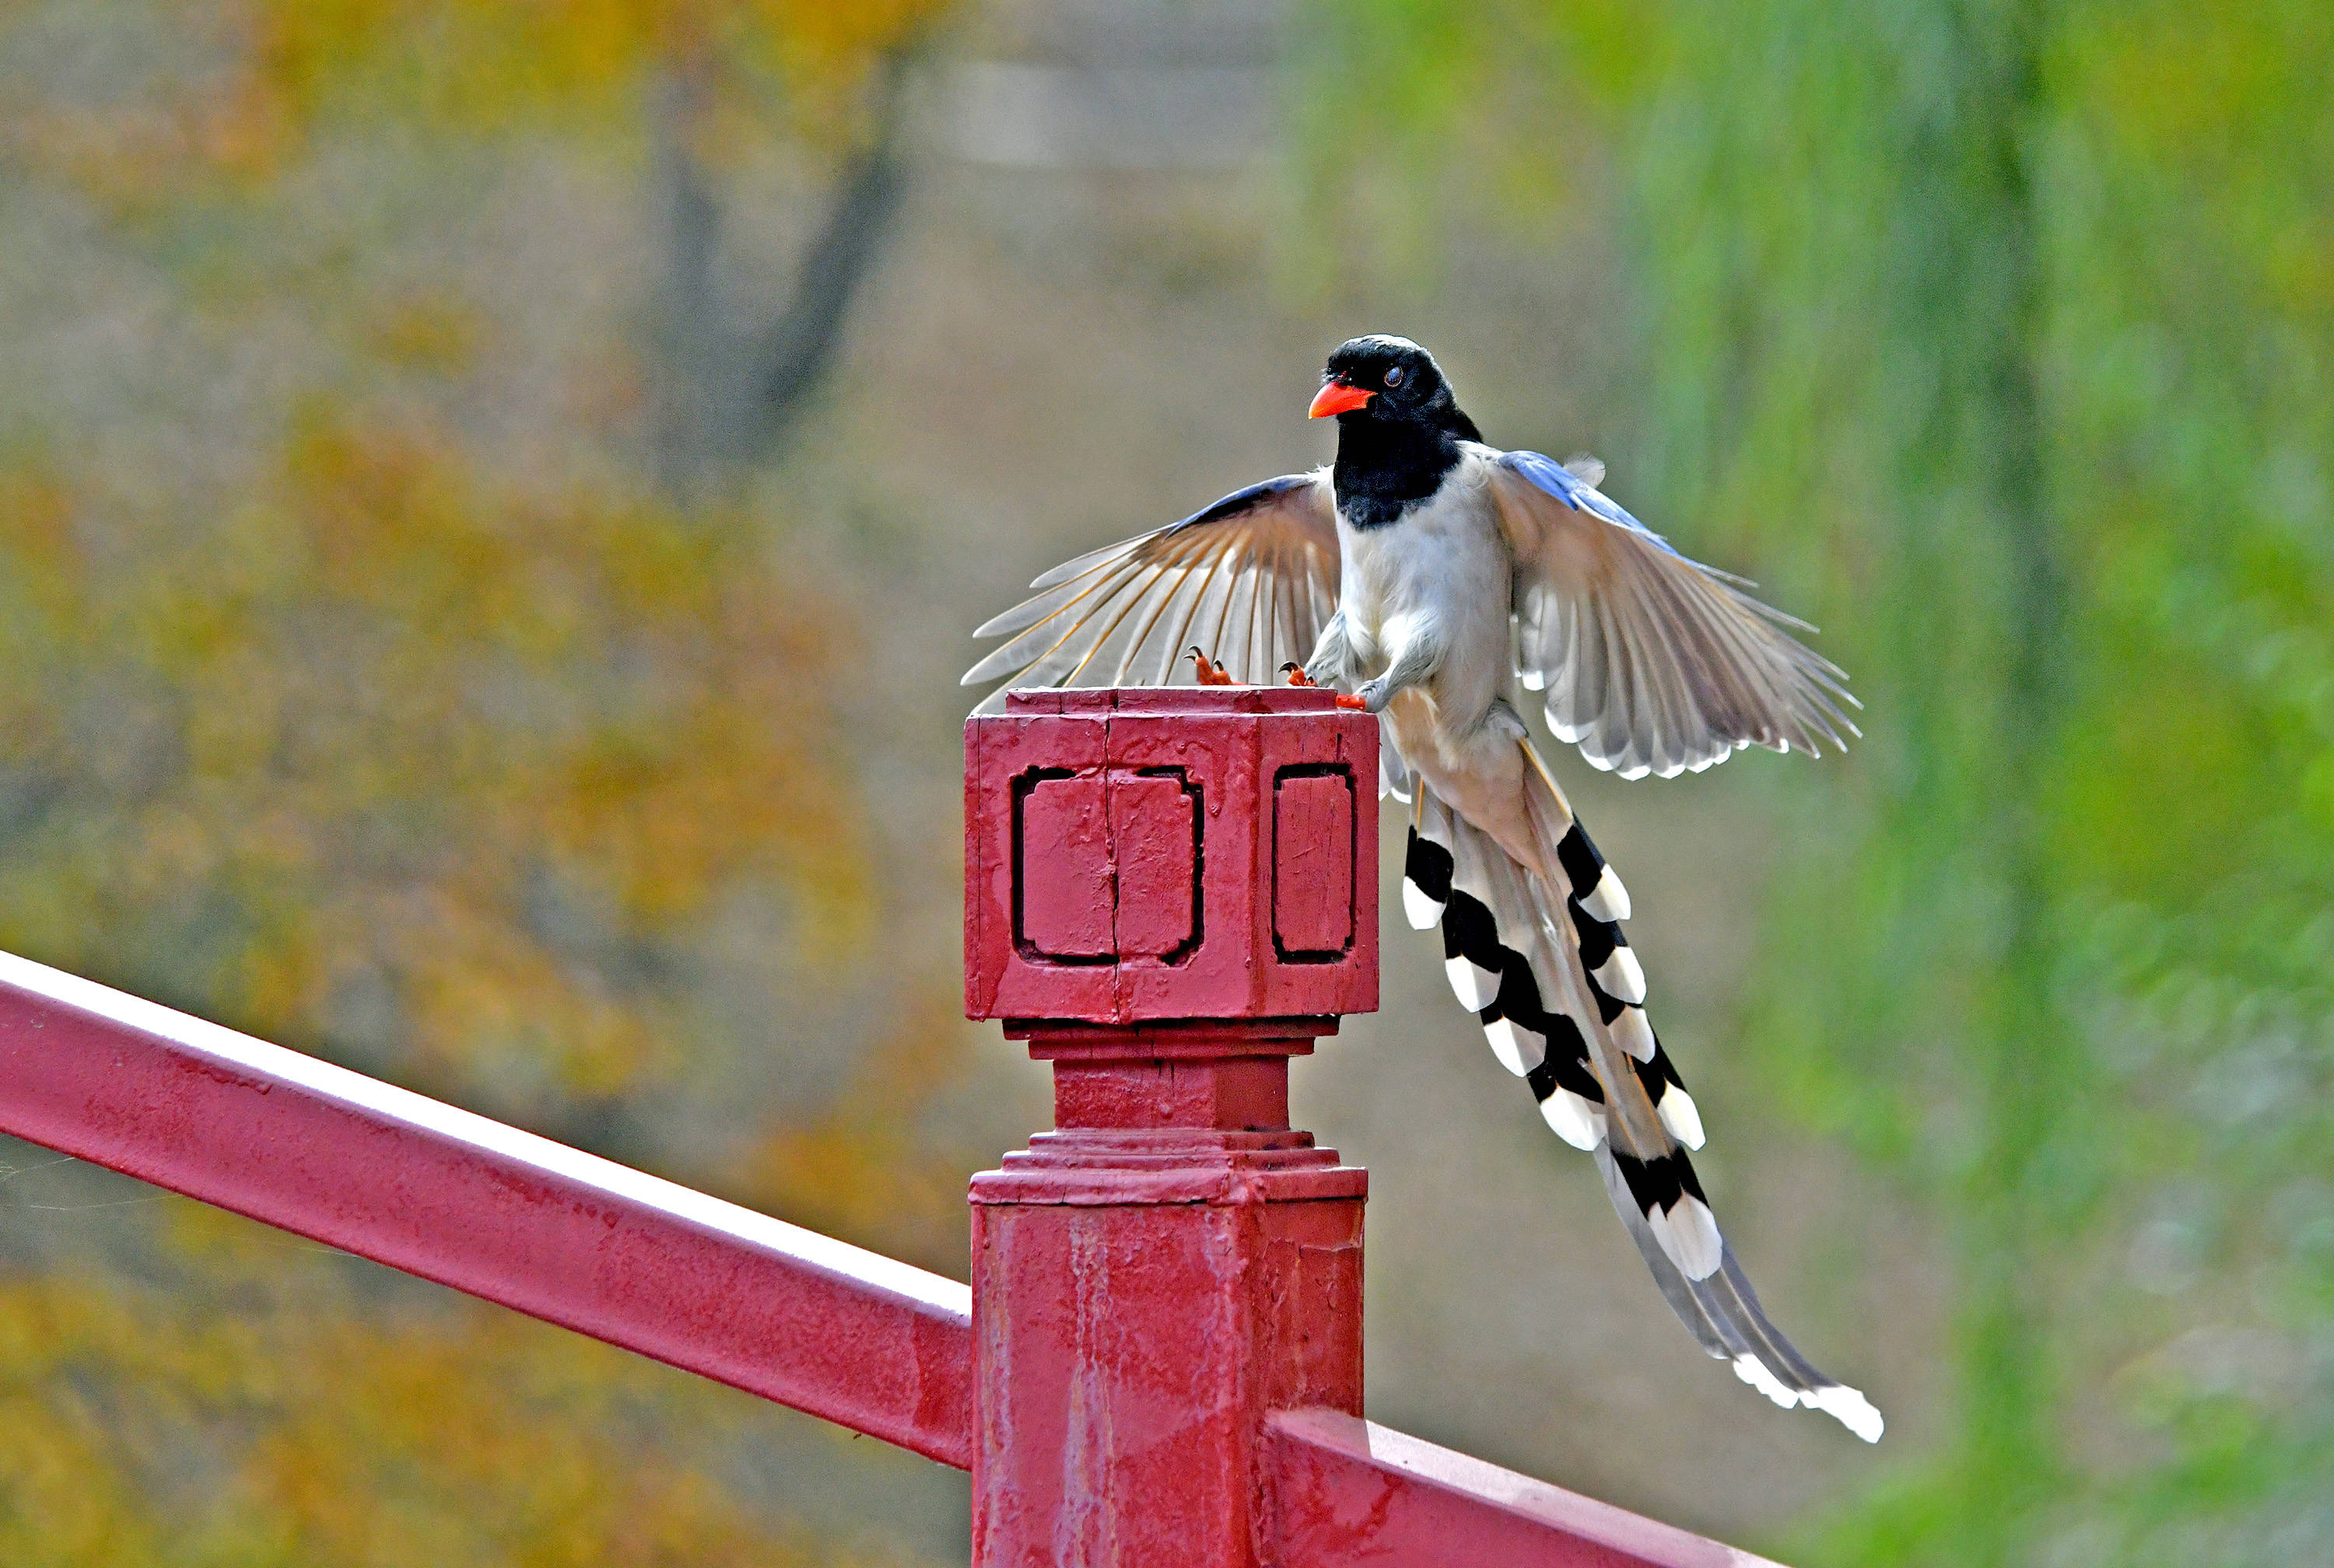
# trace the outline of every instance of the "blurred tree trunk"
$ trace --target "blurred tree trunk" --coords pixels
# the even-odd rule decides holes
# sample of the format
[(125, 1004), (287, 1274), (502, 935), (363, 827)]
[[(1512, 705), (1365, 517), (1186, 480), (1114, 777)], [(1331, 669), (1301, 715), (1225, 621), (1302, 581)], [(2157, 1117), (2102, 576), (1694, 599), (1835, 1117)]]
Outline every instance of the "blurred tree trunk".
[(832, 182), (827, 212), (796, 265), (791, 291), (774, 309), (736, 299), (722, 284), (719, 264), (726, 229), (725, 211), (696, 145), (711, 100), (711, 62), (701, 53), (682, 53), (668, 67), (652, 93), (653, 142), (666, 238), (666, 270), (656, 447), (658, 475), (668, 492), (686, 495), (708, 468), (751, 462), (771, 454), (806, 409), (810, 395), (833, 362), (853, 297), (878, 258), (904, 191), (905, 171), (901, 144), (909, 48), (890, 50), (872, 72), (871, 130), (844, 159)]

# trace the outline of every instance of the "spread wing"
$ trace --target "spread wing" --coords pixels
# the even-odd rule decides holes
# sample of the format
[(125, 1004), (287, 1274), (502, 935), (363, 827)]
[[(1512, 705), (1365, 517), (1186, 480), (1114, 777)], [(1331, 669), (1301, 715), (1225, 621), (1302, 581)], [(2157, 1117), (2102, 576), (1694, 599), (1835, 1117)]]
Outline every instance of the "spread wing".
[(1749, 745), (1820, 755), (1822, 742), (1844, 750), (1843, 734), (1860, 735), (1846, 710), (1860, 706), (1846, 688), (1846, 673), (1798, 641), (1784, 628), (1813, 629), (1749, 597), (1738, 580), (1685, 558), (1595, 487), (1602, 467), (1582, 464), (1577, 473), (1532, 451), (1493, 454), (1491, 490), (1517, 564), (1513, 608), (1519, 622), (1518, 672), (1526, 688), (1545, 691), (1547, 719), (1596, 766), (1632, 777), (1703, 770)]
[(1331, 482), (1326, 469), (1277, 478), (1236, 492), (1181, 522), (1075, 558), (1037, 578), (1032, 597), (978, 629), (975, 636), (1008, 638), (961, 678), (965, 686), (1010, 677), (981, 707), (998, 704), (1004, 689), (1058, 686), (1167, 685), (1191, 682), (1192, 668), (1179, 656), (1195, 643), (1240, 684), (1270, 684), (1283, 663), (1307, 658), (1337, 602), (1339, 557)]

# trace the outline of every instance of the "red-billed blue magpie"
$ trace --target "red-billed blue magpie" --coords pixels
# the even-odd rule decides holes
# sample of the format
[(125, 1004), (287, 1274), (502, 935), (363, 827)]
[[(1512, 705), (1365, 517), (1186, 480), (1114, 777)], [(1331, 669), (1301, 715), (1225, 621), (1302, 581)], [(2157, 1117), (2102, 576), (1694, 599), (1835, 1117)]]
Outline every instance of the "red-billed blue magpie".
[(1747, 583), (1683, 557), (1601, 492), (1602, 464), (1487, 447), (1432, 355), (1398, 336), (1350, 340), (1332, 353), (1309, 414), (1339, 422), (1334, 463), (1241, 489), (1180, 523), (1076, 558), (1036, 580), (1036, 595), (979, 630), (1008, 640), (966, 674), (966, 685), (1008, 676), (1007, 688), (1172, 682), (1196, 643), (1201, 677), (1259, 683), (1287, 669), (1381, 717), (1384, 790), (1412, 806), (1403, 906), (1414, 928), (1441, 928), (1450, 981), (1504, 1067), (1525, 1081), (1556, 1134), (1596, 1157), (1612, 1199), (1666, 1298), (1707, 1351), (1778, 1403), (1826, 1409), (1868, 1442), (1881, 1435), (1882, 1416), (1860, 1393), (1818, 1372), (1770, 1323), (1720, 1230), (1688, 1154), (1704, 1142), (1702, 1117), (1644, 1014), (1645, 976), (1622, 929), (1630, 902), (1529, 738), (1516, 688), (1538, 693), (1549, 726), (1596, 766), (1629, 778), (1702, 770), (1750, 745), (1816, 755), (1857, 733), (1844, 673), (1788, 634), (1807, 627), (1747, 596)]

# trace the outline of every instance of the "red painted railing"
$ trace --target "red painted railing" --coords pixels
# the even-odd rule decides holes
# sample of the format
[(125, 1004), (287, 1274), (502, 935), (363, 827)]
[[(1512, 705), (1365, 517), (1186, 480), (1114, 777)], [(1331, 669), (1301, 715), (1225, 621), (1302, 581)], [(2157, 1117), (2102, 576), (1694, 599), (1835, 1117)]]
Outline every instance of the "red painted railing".
[(1286, 1063), (1375, 996), (1374, 728), (1307, 692), (1202, 692), (1052, 695), (968, 729), (968, 1000), (974, 1015), (1001, 1015), (1056, 1072), (1056, 1129), (974, 1182), (971, 1288), (72, 976), (0, 954), (0, 1130), (642, 1352), (973, 1471), (975, 1562), (987, 1566), (1632, 1564), (1702, 1568), (1757, 1562), (1730, 1548), (1364, 1422), (1361, 1418), (1360, 1237), (1365, 1177), (1286, 1125)]
[(951, 1281), (309, 1057), (22, 959), (0, 954), (0, 1130), (767, 1397), (964, 1468), (969, 1465), (969, 1291)]

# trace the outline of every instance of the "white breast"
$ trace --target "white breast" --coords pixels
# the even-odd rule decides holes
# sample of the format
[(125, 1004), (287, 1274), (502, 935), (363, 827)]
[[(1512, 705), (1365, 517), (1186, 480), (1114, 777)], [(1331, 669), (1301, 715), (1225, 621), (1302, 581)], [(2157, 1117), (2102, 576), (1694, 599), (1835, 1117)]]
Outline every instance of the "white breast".
[(1471, 449), (1433, 495), (1391, 525), (1355, 531), (1340, 515), (1341, 599), (1357, 670), (1374, 675), (1413, 638), (1423, 637), (1442, 649), (1441, 668), (1427, 688), (1446, 720), (1478, 717), (1505, 685), (1509, 661), (1510, 559), (1488, 487), (1489, 466)]

